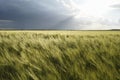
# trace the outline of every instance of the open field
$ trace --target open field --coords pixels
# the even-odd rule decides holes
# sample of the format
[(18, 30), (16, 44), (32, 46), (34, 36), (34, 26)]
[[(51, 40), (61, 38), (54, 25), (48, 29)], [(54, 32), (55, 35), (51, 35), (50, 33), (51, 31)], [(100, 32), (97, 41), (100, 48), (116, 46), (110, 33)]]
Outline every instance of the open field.
[(0, 31), (0, 80), (120, 80), (120, 31)]

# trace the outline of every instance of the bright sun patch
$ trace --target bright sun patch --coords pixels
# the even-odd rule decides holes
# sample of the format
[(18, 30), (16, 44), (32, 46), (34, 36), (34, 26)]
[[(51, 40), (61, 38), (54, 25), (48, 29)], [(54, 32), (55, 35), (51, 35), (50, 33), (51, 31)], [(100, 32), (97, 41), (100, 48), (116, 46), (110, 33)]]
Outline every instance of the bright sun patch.
[(76, 3), (76, 0), (72, 1), (74, 0), (70, 0), (70, 2), (69, 3), (65, 3), (64, 0), (61, 1), (64, 2), (64, 6), (68, 5), (67, 6), (67, 8), (68, 8), (72, 11), (74, 12), (71, 14), (74, 14), (76, 18), (82, 17), (86, 16), (84, 17), (101, 17), (107, 13), (111, 8), (110, 6), (118, 1), (116, 0), (91, 0), (85, 1), (82, 5), (78, 0)]

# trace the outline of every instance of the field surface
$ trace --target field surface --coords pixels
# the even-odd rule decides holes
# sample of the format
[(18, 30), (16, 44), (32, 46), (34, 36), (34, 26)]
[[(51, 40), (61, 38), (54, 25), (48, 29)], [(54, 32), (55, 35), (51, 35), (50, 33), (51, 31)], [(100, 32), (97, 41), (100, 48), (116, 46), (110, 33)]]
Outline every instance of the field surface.
[(0, 80), (120, 80), (120, 31), (0, 31)]

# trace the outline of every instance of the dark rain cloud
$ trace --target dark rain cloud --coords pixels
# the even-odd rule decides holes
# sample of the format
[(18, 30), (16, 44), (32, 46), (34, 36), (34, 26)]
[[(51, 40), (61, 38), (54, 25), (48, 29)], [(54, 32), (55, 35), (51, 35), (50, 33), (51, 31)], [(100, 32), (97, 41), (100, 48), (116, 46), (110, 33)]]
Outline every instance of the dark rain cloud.
[[(79, 1), (80, 5), (86, 2), (88, 0), (0, 0), (0, 28), (2, 29), (6, 29), (6, 28), (10, 29), (14, 28), (15, 29), (72, 29), (77, 28), (82, 29), (87, 26), (91, 25), (95, 22), (90, 19), (90, 20), (85, 17), (84, 19), (81, 19), (81, 17), (77, 19), (76, 20), (75, 15), (72, 14), (76, 12), (74, 11), (79, 11), (78, 16), (80, 12), (81, 11), (76, 8), (72, 8), (72, 6), (77, 7), (71, 2), (75, 1), (77, 4)], [(118, 4), (113, 6), (113, 7), (118, 9), (114, 11), (110, 12), (112, 13), (112, 12), (114, 13), (110, 15), (118, 17), (120, 12), (119, 13), (120, 5)], [(103, 25), (107, 23), (103, 22), (99, 21), (97, 23), (103, 24)], [(111, 22), (108, 21), (108, 25), (109, 23), (111, 26)], [(77, 13), (76, 14), (77, 16)]]
[[(67, 12), (63, 11), (63, 7), (61, 6), (60, 5), (56, 0), (51, 1), (45, 0), (33, 0), (35, 1), (31, 0), (0, 0), (0, 28), (6, 28), (7, 26), (7, 28), (11, 27), (9, 28), (25, 29), (50, 29), (56, 24), (60, 22), (58, 21), (60, 21), (68, 17), (70, 17), (65, 15)], [(4, 20), (4, 24), (1, 23), (2, 20)], [(12, 22), (7, 22), (7, 20), (11, 21)], [(56, 27), (53, 28), (57, 28), (57, 24)]]

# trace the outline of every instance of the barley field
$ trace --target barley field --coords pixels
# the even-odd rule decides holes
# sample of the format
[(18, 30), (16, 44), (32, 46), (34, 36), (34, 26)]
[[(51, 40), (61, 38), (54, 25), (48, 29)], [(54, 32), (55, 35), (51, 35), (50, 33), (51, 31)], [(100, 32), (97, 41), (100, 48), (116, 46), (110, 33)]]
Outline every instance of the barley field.
[(0, 80), (120, 80), (120, 31), (0, 31)]

